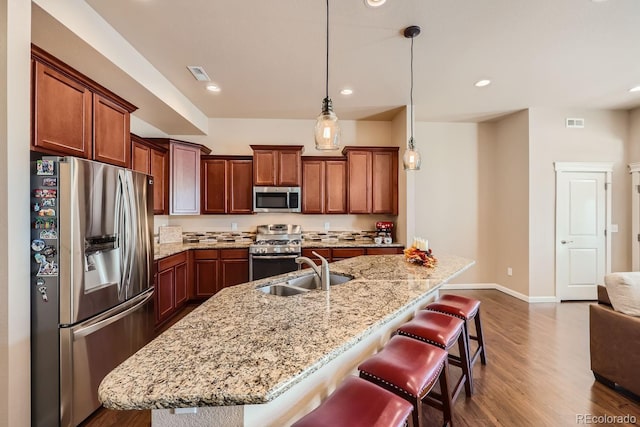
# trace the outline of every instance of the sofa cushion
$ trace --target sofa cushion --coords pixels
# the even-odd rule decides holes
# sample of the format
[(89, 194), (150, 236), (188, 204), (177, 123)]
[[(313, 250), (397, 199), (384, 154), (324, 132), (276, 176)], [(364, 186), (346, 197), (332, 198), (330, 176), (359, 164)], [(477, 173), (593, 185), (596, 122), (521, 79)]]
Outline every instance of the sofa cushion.
[(605, 275), (605, 282), (608, 295), (611, 301), (612, 306), (616, 311), (633, 316), (640, 316), (640, 272), (620, 272)]

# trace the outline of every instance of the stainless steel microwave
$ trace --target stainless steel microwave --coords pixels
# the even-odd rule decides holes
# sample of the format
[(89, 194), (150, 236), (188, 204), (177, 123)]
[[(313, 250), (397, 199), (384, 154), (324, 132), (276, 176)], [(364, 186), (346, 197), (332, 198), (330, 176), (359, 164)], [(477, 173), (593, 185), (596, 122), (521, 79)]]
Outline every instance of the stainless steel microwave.
[(259, 213), (301, 212), (300, 187), (253, 187), (253, 211)]

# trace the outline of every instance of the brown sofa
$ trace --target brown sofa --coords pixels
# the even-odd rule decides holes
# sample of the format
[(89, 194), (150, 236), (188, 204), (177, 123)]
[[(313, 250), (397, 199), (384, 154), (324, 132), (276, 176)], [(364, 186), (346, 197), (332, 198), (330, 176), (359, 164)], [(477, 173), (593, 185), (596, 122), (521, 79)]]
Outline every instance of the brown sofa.
[(640, 317), (631, 316), (615, 311), (612, 307), (605, 286), (598, 286), (598, 304), (590, 304), (590, 344), (591, 370), (598, 381), (613, 388), (617, 385), (640, 397)]

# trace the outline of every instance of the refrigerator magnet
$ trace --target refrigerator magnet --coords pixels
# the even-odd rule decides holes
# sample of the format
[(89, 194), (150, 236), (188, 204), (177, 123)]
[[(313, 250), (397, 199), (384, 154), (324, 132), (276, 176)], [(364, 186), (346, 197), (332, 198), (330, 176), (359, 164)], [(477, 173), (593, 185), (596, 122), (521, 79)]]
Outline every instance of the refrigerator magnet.
[(37, 276), (57, 276), (58, 272), (58, 267), (55, 261), (46, 262), (45, 260), (45, 262), (40, 264), (40, 267), (38, 271)]
[(50, 187), (56, 187), (57, 185), (57, 178), (49, 177), (45, 178), (43, 178), (42, 183), (43, 186)]
[(45, 230), (47, 229), (40, 231), (40, 239), (49, 239), (53, 240), (57, 239), (57, 231), (55, 230)]
[(55, 217), (55, 210), (50, 208), (46, 208), (48, 209), (40, 209), (40, 211), (38, 213), (39, 216), (46, 217)]
[(35, 203), (33, 208), (34, 212), (38, 212), (40, 210), (40, 206), (39, 203)]
[(45, 242), (42, 240), (38, 239), (34, 239), (31, 244), (31, 248), (36, 252), (38, 252), (42, 251), (45, 247)]
[(34, 193), (34, 197), (37, 198), (53, 198), (57, 197), (57, 190), (55, 189), (51, 189), (37, 188)]
[(46, 257), (40, 253), (36, 253), (34, 256), (35, 261), (39, 264), (42, 264), (47, 262)]
[(42, 249), (41, 253), (47, 257), (53, 256), (57, 254), (57, 250), (56, 247), (52, 246), (45, 246), (44, 249)]
[(38, 175), (53, 175), (54, 173), (54, 164), (53, 160), (47, 160), (41, 159), (43, 160), (37, 160), (36, 164), (37, 174)]
[(56, 205), (56, 199), (54, 198), (46, 198), (41, 200), (41, 206), (44, 207), (55, 207)]

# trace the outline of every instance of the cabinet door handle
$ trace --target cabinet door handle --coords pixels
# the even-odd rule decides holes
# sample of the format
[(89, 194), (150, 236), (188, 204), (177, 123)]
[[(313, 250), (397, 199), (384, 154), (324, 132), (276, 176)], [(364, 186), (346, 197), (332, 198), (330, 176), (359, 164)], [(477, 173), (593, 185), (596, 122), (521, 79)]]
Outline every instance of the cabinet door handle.
[(573, 243), (573, 241), (562, 240), (561, 243), (564, 244)]

